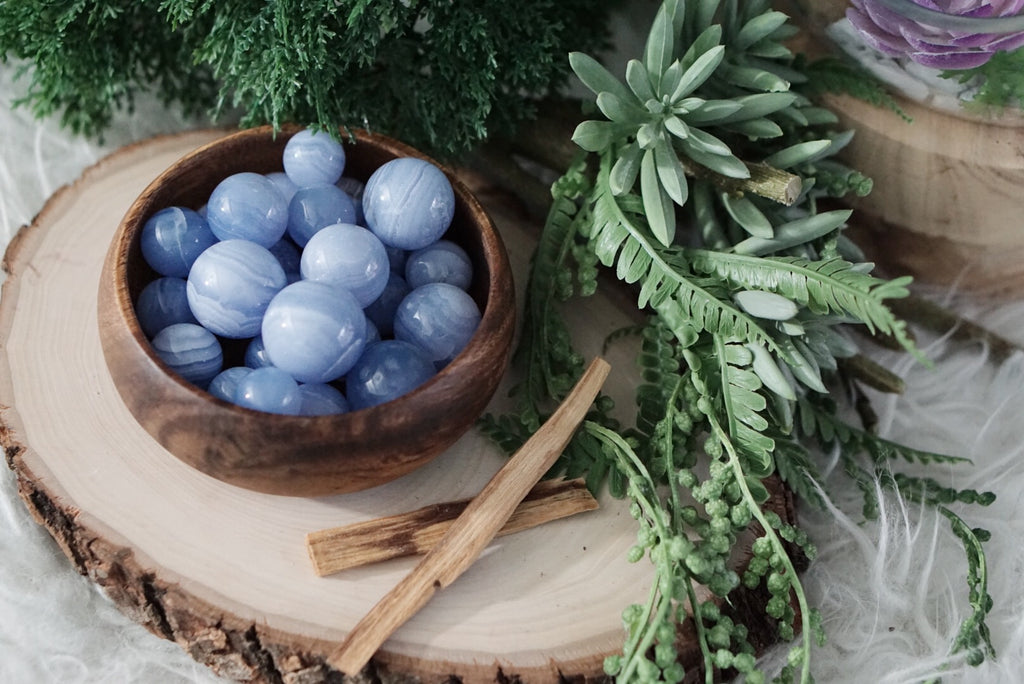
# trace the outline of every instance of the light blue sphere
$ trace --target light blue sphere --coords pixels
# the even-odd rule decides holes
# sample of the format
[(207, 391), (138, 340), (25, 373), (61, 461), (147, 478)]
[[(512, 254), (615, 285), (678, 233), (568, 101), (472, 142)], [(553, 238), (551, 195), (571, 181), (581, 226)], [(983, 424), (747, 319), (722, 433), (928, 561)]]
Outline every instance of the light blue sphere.
[(301, 251), (288, 237), (284, 237), (268, 249), (275, 256), (282, 267), (287, 277), (288, 283), (294, 282), (301, 278), (300, 267), (301, 255)]
[(439, 368), (448, 364), (467, 344), (475, 332), (481, 318), (477, 304), (465, 291), (446, 283), (429, 283), (413, 290), (401, 303), (396, 312), (394, 324), (394, 336), (423, 348)]
[(236, 391), (239, 381), (253, 371), (252, 368), (241, 366), (234, 366), (221, 371), (218, 375), (214, 377), (207, 388), (207, 391), (212, 395), (224, 401), (231, 403), (235, 402)]
[(333, 185), (323, 185), (302, 188), (296, 192), (289, 205), (288, 234), (297, 245), (304, 247), (312, 236), (321, 229), (327, 226), (340, 223), (351, 224), (356, 222), (356, 214), (355, 207), (351, 199), (344, 191)]
[(140, 244), (144, 260), (160, 275), (185, 278), (196, 258), (206, 249), (217, 241), (206, 220), (198, 213), (190, 209), (182, 207), (169, 207), (159, 211), (146, 221), (140, 234)]
[(277, 189), (286, 203), (290, 203), (291, 199), (298, 190), (298, 186), (282, 171), (269, 173), (265, 175), (274, 185)]
[(364, 348), (365, 348), (372, 344), (381, 340), (382, 338), (379, 329), (367, 315), (366, 320), (366, 331)]
[(306, 416), (331, 415), (345, 413), (350, 409), (347, 400), (341, 391), (331, 385), (322, 383), (308, 383), (299, 385), (299, 389), (302, 399), (300, 414)]
[(341, 377), (351, 368), (363, 351), (366, 335), (366, 317), (353, 295), (346, 290), (315, 281), (301, 280), (286, 287), (273, 298), (264, 315), (261, 329), (263, 342), (268, 356), (275, 366), (287, 372), (300, 382), (326, 383)]
[(243, 360), (246, 367), (253, 369), (265, 367), (273, 365), (266, 351), (261, 335), (257, 335), (249, 343), (246, 347)]
[(473, 265), (466, 251), (458, 245), (448, 240), (440, 240), (435, 243), (410, 254), (405, 265), (405, 278), (410, 288), (414, 289), (428, 283), (441, 282), (453, 285), (463, 290), (468, 290), (473, 274)]
[(365, 183), (355, 178), (346, 176), (342, 176), (336, 184), (338, 188), (342, 190), (352, 199), (355, 209), (356, 214), (355, 218), (352, 222), (358, 225), (365, 225), (365, 219), (362, 208), (362, 199), (365, 188)]
[(185, 279), (177, 277), (162, 277), (152, 281), (144, 287), (137, 300), (135, 310), (138, 321), (145, 335), (150, 338), (165, 327), (177, 323), (197, 323), (188, 304)]
[(339, 180), (345, 168), (346, 156), (343, 146), (326, 132), (316, 132), (305, 129), (292, 136), (286, 144), (282, 157), (285, 173), (299, 188), (320, 185), (334, 184)]
[(362, 307), (369, 305), (381, 295), (387, 285), (390, 269), (386, 251), (383, 244), (368, 229), (352, 224), (337, 224), (323, 228), (311, 237), (302, 252), (300, 267), (303, 278), (349, 290)]
[(393, 336), (395, 314), (399, 305), (411, 290), (403, 277), (392, 271), (385, 287), (380, 296), (364, 309), (367, 316), (375, 325), (381, 335), (385, 337)]
[(221, 370), (223, 363), (223, 352), (220, 343), (212, 333), (199, 325), (187, 323), (179, 323), (168, 326), (155, 335), (151, 344), (156, 354), (175, 372), (189, 382), (204, 388)]
[(268, 249), (284, 236), (288, 219), (288, 204), (273, 182), (263, 175), (250, 172), (243, 172), (229, 176), (221, 181), (212, 192), (207, 204), (207, 220), (214, 235), (221, 240), (241, 239), (250, 241)]
[(363, 197), (363, 210), (367, 225), (386, 245), (412, 250), (420, 249), (440, 239), (451, 224), (455, 207), (454, 191), (446, 175), (437, 166), (420, 159), (405, 157), (392, 160), (379, 167), (368, 180)]
[(270, 413), (289, 415), (298, 415), (302, 405), (302, 399), (298, 383), (287, 373), (275, 367), (267, 367), (254, 370), (239, 380), (235, 393), (235, 403), (243, 407)]
[(352, 411), (378, 405), (398, 398), (417, 388), (435, 375), (436, 371), (431, 359), (423, 350), (412, 344), (398, 340), (384, 340), (369, 347), (346, 377), (347, 396)]
[(262, 316), (272, 298), (287, 284), (287, 278), (278, 260), (266, 249), (254, 243), (242, 240), (229, 240), (212, 245), (197, 259), (190, 272), (187, 283), (187, 295), (190, 307), (197, 320), (212, 332), (227, 338), (248, 338), (259, 334)]

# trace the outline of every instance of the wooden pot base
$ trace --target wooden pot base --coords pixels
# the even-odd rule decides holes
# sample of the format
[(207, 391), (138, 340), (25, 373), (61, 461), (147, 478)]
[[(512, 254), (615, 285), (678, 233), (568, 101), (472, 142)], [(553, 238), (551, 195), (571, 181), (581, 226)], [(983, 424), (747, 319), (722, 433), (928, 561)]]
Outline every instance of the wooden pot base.
[[(153, 139), (119, 150), (52, 197), (33, 223), (20, 231), (7, 250), (0, 319), (0, 439), (26, 505), (55, 538), (77, 569), (103, 588), (126, 613), (224, 676), (235, 680), (297, 683), (330, 680), (333, 673), (323, 662), (358, 620), (411, 569), (416, 559), (400, 559), (323, 578), (316, 576), (303, 543), (306, 533), (475, 495), (506, 458), (474, 430), (426, 467), (391, 483), (367, 491), (322, 498), (294, 498), (255, 493), (212, 479), (169, 455), (133, 420), (112, 383), (100, 349), (96, 309), (97, 283), (103, 256), (125, 209), (148, 182), (182, 155), (224, 133), (203, 131)], [(601, 678), (602, 660), (622, 647), (621, 611), (628, 603), (645, 601), (651, 577), (650, 563), (627, 564), (627, 550), (635, 541), (636, 527), (623, 502), (602, 497), (601, 509), (497, 540), (469, 570), (387, 641), (360, 678), (369, 681), (492, 681), (554, 682), (563, 677), (584, 681)], [(607, 333), (634, 321), (630, 303), (597, 295), (572, 307), (568, 314), (584, 355), (596, 356)], [(477, 185), (477, 191), (504, 236), (521, 285), (532, 241), (523, 221), (499, 195)], [(631, 405), (635, 376), (632, 347), (619, 344), (605, 355), (614, 371), (605, 389), (624, 406)], [(504, 409), (504, 385), (490, 406), (496, 412)], [(790, 515), (789, 500), (780, 494), (777, 510)]]

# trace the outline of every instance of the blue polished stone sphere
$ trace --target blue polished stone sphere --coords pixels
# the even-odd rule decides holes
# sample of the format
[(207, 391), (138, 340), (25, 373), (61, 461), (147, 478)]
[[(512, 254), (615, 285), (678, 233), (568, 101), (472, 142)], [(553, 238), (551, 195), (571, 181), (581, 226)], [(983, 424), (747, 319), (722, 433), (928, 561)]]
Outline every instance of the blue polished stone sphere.
[(291, 137), (286, 144), (282, 160), (286, 174), (299, 188), (319, 185), (334, 184), (339, 180), (345, 167), (346, 157), (343, 146), (326, 132), (314, 132), (307, 129), (300, 131)]
[(269, 302), (287, 283), (286, 275), (278, 260), (266, 249), (254, 243), (242, 240), (229, 240), (212, 245), (197, 259), (190, 272), (187, 283), (187, 295), (190, 307), (197, 320), (212, 332), (227, 338), (252, 338), (259, 333), (261, 320)]
[(366, 320), (366, 331), (364, 348), (372, 344), (381, 340), (382, 338), (379, 329), (367, 315)]
[(288, 219), (288, 204), (273, 182), (263, 175), (250, 172), (243, 172), (229, 176), (220, 182), (212, 192), (207, 205), (207, 220), (214, 235), (221, 240), (241, 239), (250, 241), (268, 249), (284, 236)]
[(405, 265), (405, 278), (410, 288), (414, 289), (428, 283), (443, 282), (467, 290), (472, 281), (473, 269), (472, 263), (466, 251), (458, 245), (448, 240), (439, 240), (438, 242), (410, 254)]
[(385, 287), (380, 296), (364, 309), (367, 316), (375, 325), (382, 336), (389, 337), (393, 336), (394, 316), (400, 303), (409, 293), (411, 289), (400, 275), (392, 271)]
[(379, 297), (386, 287), (390, 271), (387, 255), (383, 244), (368, 229), (352, 224), (338, 224), (320, 229), (303, 248), (300, 267), (303, 278), (346, 289), (352, 293), (361, 307), (367, 306)]
[(244, 362), (245, 366), (251, 369), (255, 369), (273, 365), (266, 351), (261, 335), (257, 335), (249, 343), (246, 347), (244, 355)]
[(287, 203), (290, 203), (292, 198), (299, 188), (284, 172), (273, 172), (264, 175), (273, 182), (275, 186)]
[(212, 333), (199, 325), (187, 323), (179, 323), (168, 326), (155, 335), (151, 344), (156, 354), (175, 372), (188, 381), (204, 388), (221, 370), (223, 363), (223, 352), (220, 343)]
[(212, 395), (227, 402), (231, 403), (235, 402), (236, 391), (239, 381), (253, 371), (251, 367), (235, 366), (224, 370), (214, 377), (207, 388), (207, 391)]
[(306, 416), (329, 415), (345, 413), (349, 410), (348, 402), (342, 392), (331, 385), (320, 383), (300, 384), (299, 389), (302, 399), (300, 414)]
[(158, 274), (166, 276), (187, 277), (189, 270), (197, 257), (207, 248), (217, 241), (206, 220), (199, 214), (191, 209), (180, 207), (169, 207), (159, 211), (146, 221), (140, 234), (140, 245), (144, 259)]
[(447, 364), (462, 350), (472, 337), (481, 319), (479, 308), (470, 295), (455, 286), (444, 283), (429, 283), (413, 290), (400, 304), (396, 312), (394, 324), (394, 337), (422, 347), (440, 368)]
[(315, 281), (301, 280), (286, 287), (274, 297), (267, 309), (262, 322), (262, 338), (267, 354), (275, 366), (289, 373), (298, 381), (320, 383), (329, 382), (345, 374), (357, 360), (364, 349), (366, 334), (366, 317), (353, 295), (346, 290)]
[(301, 250), (286, 236), (269, 248), (269, 251), (275, 256), (285, 272), (289, 284), (301, 278), (300, 268)]
[(287, 373), (275, 367), (267, 367), (254, 370), (239, 380), (235, 393), (235, 403), (244, 407), (264, 412), (289, 415), (298, 415), (302, 405), (302, 396), (297, 382)]
[(361, 225), (365, 225), (365, 219), (362, 207), (362, 200), (365, 188), (365, 183), (355, 178), (344, 176), (335, 184), (342, 190), (352, 199), (356, 213), (356, 218), (351, 222)]
[(289, 203), (288, 234), (297, 245), (304, 247), (312, 236), (321, 229), (327, 226), (340, 223), (349, 224), (355, 223), (356, 219), (355, 205), (345, 192), (333, 185), (323, 185), (301, 188)]
[(444, 172), (431, 163), (415, 158), (398, 158), (383, 164), (369, 178), (364, 192), (363, 209), (367, 225), (385, 244), (408, 250), (420, 249), (440, 239), (448, 228), (454, 215), (455, 201), (454, 191)]
[(412, 344), (398, 340), (384, 340), (369, 347), (346, 377), (347, 396), (352, 411), (378, 405), (395, 399), (417, 388), (436, 374), (433, 362), (423, 350)]
[(188, 304), (185, 279), (176, 277), (162, 277), (152, 281), (145, 286), (140, 294), (135, 307), (136, 316), (145, 335), (150, 338), (165, 327), (177, 323), (197, 323)]

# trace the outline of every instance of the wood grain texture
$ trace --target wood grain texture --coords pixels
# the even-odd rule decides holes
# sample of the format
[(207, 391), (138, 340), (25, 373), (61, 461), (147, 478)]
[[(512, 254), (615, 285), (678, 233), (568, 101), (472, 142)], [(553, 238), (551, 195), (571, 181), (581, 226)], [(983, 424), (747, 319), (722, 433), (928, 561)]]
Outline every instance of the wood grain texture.
[(1021, 214), (1024, 203), (1024, 122), (988, 122), (957, 117), (896, 96), (898, 103), (913, 120), (909, 124), (894, 113), (846, 96), (828, 96), (824, 103), (839, 114), (842, 126), (857, 130), (853, 140), (843, 153), (845, 161), (875, 181), (871, 195), (851, 202), (856, 211), (854, 236), (890, 274), (909, 273), (924, 282), (947, 285), (955, 282), (973, 291), (996, 294), (1019, 293), (1024, 285), (1024, 232), (1021, 228)]
[[(439, 542), (471, 500), (463, 500), (440, 503), (393, 515), (344, 526), (310, 532), (306, 537), (307, 547), (314, 570), (319, 576), (327, 576), (347, 569), (407, 556), (425, 554)], [(523, 531), (545, 523), (596, 509), (600, 505), (586, 488), (584, 479), (569, 479), (543, 480), (534, 486), (498, 532), (498, 537)]]
[[(377, 486), (419, 467), (451, 445), (480, 415), (496, 388), (509, 358), (515, 320), (512, 277), (506, 251), (489, 217), (465, 186), (448, 170), (456, 197), (455, 215), (446, 236), (464, 248), (474, 263), (474, 280), (469, 289), (482, 313), (476, 333), (456, 359), (429, 381), (393, 402), (356, 412), (327, 416), (288, 416), (252, 411), (215, 398), (171, 372), (149, 345), (134, 314), (134, 304), (143, 287), (156, 276), (142, 259), (140, 240), (143, 224), (157, 211), (168, 206), (200, 207), (222, 178), (245, 171), (266, 172), (282, 170), (282, 153), (295, 128), (275, 133), (268, 126), (238, 132), (195, 150), (160, 174), (128, 208), (107, 253), (99, 283), (98, 305), (102, 349), (116, 387), (135, 419), (169, 452), (201, 471), (229, 483), (267, 493), (306, 496), (335, 494)], [(365, 181), (376, 168), (396, 157), (423, 156), (415, 150), (389, 138), (355, 130), (355, 141), (346, 144), (346, 175)], [(226, 366), (240, 365), (244, 345), (225, 341)]]
[[(175, 458), (140, 426), (121, 399), (102, 358), (96, 302), (101, 265), (118, 223), (135, 196), (178, 157), (224, 133), (208, 131), (151, 140), (122, 150), (87, 171), (78, 182), (58, 192), (31, 225), (23, 229), (9, 247), (3, 266), (8, 274), (0, 300), (0, 439), (26, 505), (48, 530), (77, 569), (103, 588), (126, 613), (224, 676), (238, 681), (301, 683), (339, 681), (325, 660), (356, 622), (416, 563), (410, 557), (321, 579), (311, 570), (303, 539), (307, 532), (475, 495), (507, 459), (474, 429), (426, 466), (388, 484), (365, 491), (319, 498), (275, 496), (225, 484)], [(651, 578), (649, 565), (624, 562), (637, 530), (623, 502), (601, 495), (599, 510), (500, 539), (451, 587), (392, 635), (356, 682), (494, 682), (602, 681), (602, 659), (622, 647), (621, 610), (627, 603), (644, 601)], [(564, 313), (584, 356), (599, 355), (607, 332), (635, 322), (632, 298), (611, 291), (568, 306)], [(471, 185), (506, 239), (515, 273), (524, 273), (535, 234), (505, 196), (479, 185)], [(629, 407), (638, 378), (632, 363), (636, 349), (621, 341), (605, 354), (614, 369), (606, 388), (619, 405)], [(792, 502), (781, 488), (772, 502), (782, 517), (793, 520)], [(504, 392), (512, 378), (505, 378), (488, 408), (502, 412), (510, 407)], [(757, 614), (758, 597), (738, 595), (733, 607)], [(767, 625), (751, 634), (758, 646), (773, 640)], [(688, 663), (699, 657), (690, 638), (682, 647)]]
[(604, 359), (598, 357), (592, 361), (577, 383), (553, 413), (513, 455), (470, 502), (435, 547), (356, 624), (339, 647), (328, 659), (328, 664), (347, 674), (360, 673), (384, 641), (417, 612), (439, 591), (449, 586), (472, 565), (506, 522), (527, 493), (555, 463), (595, 400), (611, 369)]

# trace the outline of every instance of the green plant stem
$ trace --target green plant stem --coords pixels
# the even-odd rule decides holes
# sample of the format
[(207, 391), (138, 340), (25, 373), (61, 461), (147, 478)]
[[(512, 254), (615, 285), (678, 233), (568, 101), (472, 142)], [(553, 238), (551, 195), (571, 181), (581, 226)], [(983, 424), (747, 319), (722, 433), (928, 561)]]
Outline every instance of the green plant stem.
[(801, 636), (804, 652), (800, 680), (801, 684), (807, 684), (811, 681), (810, 668), (811, 627), (809, 606), (795, 567), (787, 551), (750, 491), (746, 481), (746, 477), (736, 451), (729, 436), (722, 427), (716, 417), (708, 414), (708, 419), (713, 431), (721, 442), (729, 458), (729, 465), (733, 472), (735, 480), (748, 504), (754, 518), (762, 527), (767, 537), (782, 561), (788, 575), (792, 579), (790, 585), (796, 597), (800, 611)]

